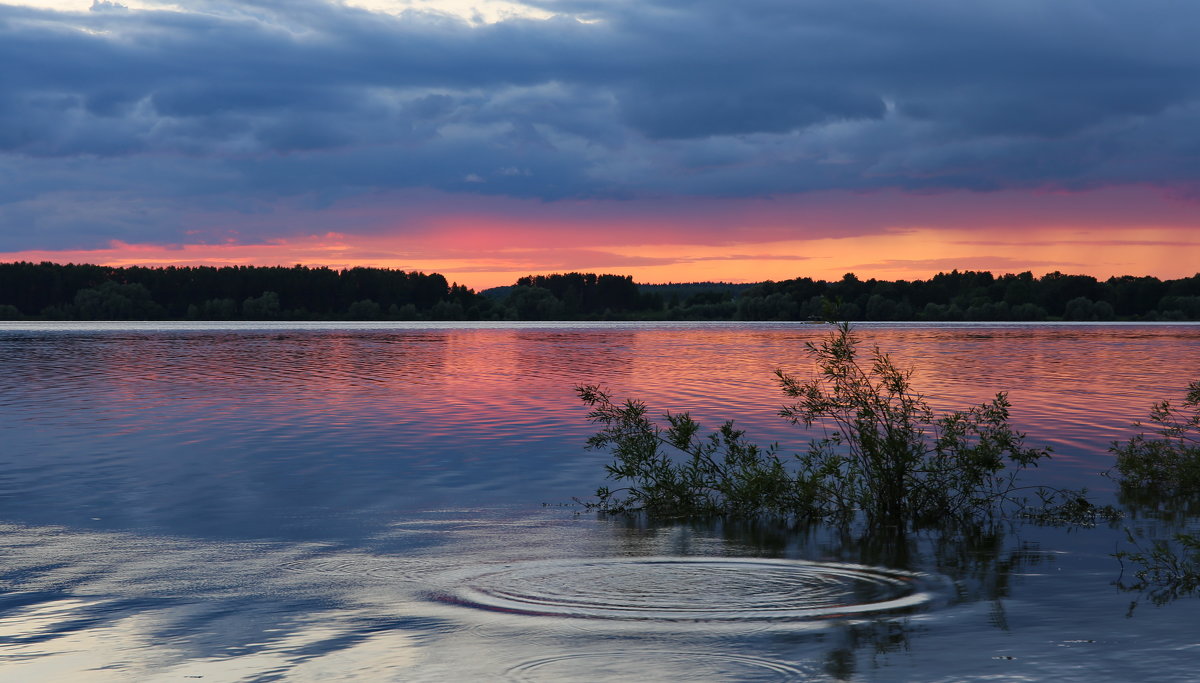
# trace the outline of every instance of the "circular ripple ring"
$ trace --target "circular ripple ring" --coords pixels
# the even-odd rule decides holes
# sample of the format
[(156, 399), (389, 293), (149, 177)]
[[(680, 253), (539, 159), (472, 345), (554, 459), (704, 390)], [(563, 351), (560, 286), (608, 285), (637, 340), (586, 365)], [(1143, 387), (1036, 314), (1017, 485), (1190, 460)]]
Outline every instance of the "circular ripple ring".
[(496, 612), (591, 619), (729, 622), (756, 621), (801, 621), (845, 618), (909, 610), (929, 602), (934, 596), (936, 577), (911, 572), (847, 564), (748, 558), (673, 557), (669, 558), (611, 558), (520, 562), (459, 571), (444, 577), (454, 586), (436, 597), (442, 601)]

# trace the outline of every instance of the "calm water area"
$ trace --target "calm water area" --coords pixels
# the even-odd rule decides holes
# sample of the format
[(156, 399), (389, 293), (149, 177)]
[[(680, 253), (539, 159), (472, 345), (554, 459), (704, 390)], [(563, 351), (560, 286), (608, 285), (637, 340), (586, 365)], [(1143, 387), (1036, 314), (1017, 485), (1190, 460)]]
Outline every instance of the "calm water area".
[[(920, 532), (892, 542), (863, 542), (831, 530), (749, 522), (657, 523), (599, 516), (574, 503), (602, 485), (608, 454), (582, 448), (592, 430), (573, 387), (590, 382), (647, 402), (654, 413), (686, 410), (708, 427), (732, 418), (754, 438), (796, 453), (812, 435), (775, 416), (783, 401), (772, 371), (811, 372), (803, 345), (828, 333), (822, 325), (701, 323), (461, 323), (0, 323), (0, 681), (456, 681), (461, 680), (1196, 681), (1200, 670), (1200, 597), (1188, 596), (1161, 604), (1118, 586), (1127, 530), (1157, 538), (1200, 527), (1200, 518), (1178, 510), (1129, 505), (1125, 520), (1092, 528), (1047, 527), (1017, 522), (983, 532)], [(916, 370), (912, 381), (938, 409), (962, 408), (1008, 390), (1016, 426), (1056, 454), (1028, 477), (1029, 483), (1088, 488), (1098, 502), (1125, 504), (1109, 478), (1111, 440), (1129, 438), (1154, 401), (1181, 398), (1189, 381), (1200, 378), (1200, 325), (862, 324), (857, 334)]]

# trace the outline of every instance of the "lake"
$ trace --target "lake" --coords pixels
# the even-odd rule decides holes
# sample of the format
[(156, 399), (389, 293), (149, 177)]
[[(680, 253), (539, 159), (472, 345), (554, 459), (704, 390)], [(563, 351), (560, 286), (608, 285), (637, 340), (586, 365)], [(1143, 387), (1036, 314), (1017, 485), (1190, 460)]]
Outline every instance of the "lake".
[[(803, 344), (827, 333), (825, 326), (793, 323), (2, 323), (0, 331), (0, 677), (7, 681), (545, 680), (1192, 681), (1200, 658), (1200, 597), (1156, 601), (1119, 587), (1127, 530), (1157, 538), (1200, 527), (1198, 511), (1130, 505), (1124, 521), (1087, 529), (1014, 523), (997, 528), (865, 542), (823, 527), (789, 527), (765, 522), (660, 524), (598, 516), (575, 503), (603, 484), (608, 454), (582, 448), (592, 429), (574, 386), (602, 382), (617, 396), (644, 399), (655, 413), (686, 410), (708, 427), (732, 418), (755, 440), (799, 452), (811, 435), (775, 416), (783, 401), (772, 371), (810, 372)], [(913, 383), (939, 409), (961, 408), (1009, 391), (1014, 425), (1056, 454), (1027, 478), (1033, 484), (1088, 488), (1097, 502), (1123, 502), (1104, 472), (1111, 467), (1110, 441), (1129, 438), (1154, 401), (1181, 398), (1189, 381), (1200, 378), (1200, 324), (861, 324), (857, 335), (915, 369)]]

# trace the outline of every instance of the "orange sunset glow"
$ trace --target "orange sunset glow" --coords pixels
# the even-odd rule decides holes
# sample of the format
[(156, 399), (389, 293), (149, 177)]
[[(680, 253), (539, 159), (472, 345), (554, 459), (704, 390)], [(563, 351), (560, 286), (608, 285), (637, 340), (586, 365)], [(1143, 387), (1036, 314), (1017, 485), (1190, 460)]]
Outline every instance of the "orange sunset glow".
[(1005, 210), (1002, 204), (1023, 199), (1015, 193), (999, 196), (962, 194), (950, 197), (918, 197), (893, 193), (877, 197), (832, 196), (714, 206), (708, 215), (638, 217), (636, 205), (599, 204), (575, 216), (578, 206), (500, 204), (511, 216), (480, 212), (426, 216), (416, 225), (389, 226), (387, 211), (377, 206), (354, 211), (335, 209), (308, 215), (309, 222), (348, 224), (351, 229), (292, 235), (256, 242), (231, 238), (218, 243), (164, 245), (115, 242), (101, 248), (65, 250), (38, 249), (0, 253), (0, 261), (95, 263), (114, 266), (253, 265), (367, 266), (441, 273), (451, 280), (476, 289), (505, 285), (526, 274), (575, 271), (627, 274), (644, 283), (703, 281), (751, 282), (806, 277), (833, 281), (850, 271), (865, 279), (923, 279), (951, 269), (1043, 273), (1056, 271), (1100, 277), (1148, 274), (1165, 278), (1191, 276), (1200, 265), (1200, 229), (1191, 221), (1191, 203), (1156, 198), (1145, 190), (1117, 193), (1158, 219), (1143, 219), (1127, 204), (1122, 211), (1108, 211), (1112, 197), (1077, 195), (1029, 196), (1022, 210)]
[(865, 279), (924, 279), (949, 269), (988, 270), (998, 274), (1030, 270), (1036, 275), (1058, 271), (1104, 278), (1127, 274), (1152, 274), (1166, 278), (1194, 275), (1200, 262), (1200, 244), (1187, 242), (1191, 235), (1185, 227), (1156, 230), (1154, 239), (1138, 244), (1088, 239), (1102, 232), (1062, 228), (1040, 231), (1036, 258), (1030, 258), (1030, 245), (1023, 241), (1000, 239), (982, 248), (969, 241), (972, 233), (921, 230), (863, 237), (739, 244), (717, 247), (682, 244), (653, 244), (624, 248), (553, 250), (553, 254), (520, 249), (500, 249), (483, 254), (448, 249), (442, 254), (414, 248), (415, 256), (405, 256), (404, 244), (388, 238), (367, 238), (350, 244), (344, 236), (314, 236), (262, 245), (188, 245), (176, 248), (118, 244), (106, 249), (70, 251), (34, 251), (0, 254), (0, 260), (96, 264), (116, 266), (251, 265), (301, 264), (339, 269), (361, 266), (443, 273), (451, 281), (478, 289), (510, 284), (517, 278), (532, 273), (582, 271), (632, 275), (636, 281), (650, 283), (701, 281), (751, 282), (806, 277), (833, 281), (850, 271)]

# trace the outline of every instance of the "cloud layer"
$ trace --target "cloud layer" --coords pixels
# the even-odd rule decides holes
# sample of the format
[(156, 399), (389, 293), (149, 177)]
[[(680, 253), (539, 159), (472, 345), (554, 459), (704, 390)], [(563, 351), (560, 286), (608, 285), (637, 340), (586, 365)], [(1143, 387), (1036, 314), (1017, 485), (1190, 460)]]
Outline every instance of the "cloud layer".
[[(554, 202), (686, 202), (689, 197), (743, 199), (829, 191), (931, 193), (1010, 190), (1091, 190), (1113, 186), (1151, 186), (1188, 201), (1200, 195), (1200, 43), (1194, 39), (1200, 4), (1163, 0), (986, 0), (968, 3), (952, 0), (744, 0), (529, 0), (552, 17), (476, 24), (435, 12), (380, 13), (318, 0), (193, 0), (178, 8), (131, 10), (107, 1), (73, 14), (0, 4), (0, 161), (0, 250), (99, 247), (111, 242), (215, 243), (288, 237), (296, 226), (269, 218), (281, 203), (318, 209), (391, 193), (419, 192)], [(243, 217), (217, 226), (212, 215)]]

